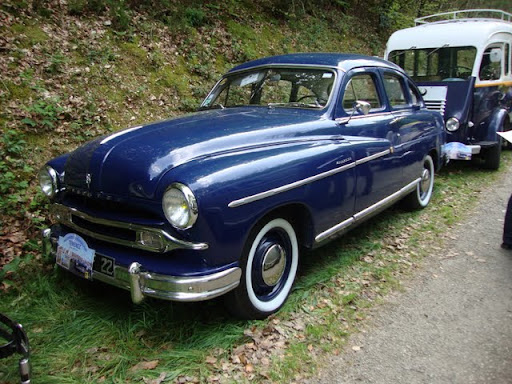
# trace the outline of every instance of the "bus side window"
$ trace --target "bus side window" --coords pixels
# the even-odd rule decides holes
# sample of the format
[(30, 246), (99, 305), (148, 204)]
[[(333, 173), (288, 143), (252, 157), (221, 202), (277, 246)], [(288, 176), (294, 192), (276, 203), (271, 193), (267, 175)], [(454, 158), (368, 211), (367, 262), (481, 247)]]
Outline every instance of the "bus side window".
[(481, 80), (498, 80), (501, 76), (501, 58), (497, 61), (497, 57), (502, 56), (498, 53), (502, 52), (501, 48), (493, 47), (488, 47), (484, 52), (482, 59), (480, 68), (479, 72), (479, 76)]
[(505, 45), (505, 54), (504, 58), (505, 66), (505, 72), (504, 70), (505, 75), (510, 76), (510, 45), (511, 44), (507, 43)]

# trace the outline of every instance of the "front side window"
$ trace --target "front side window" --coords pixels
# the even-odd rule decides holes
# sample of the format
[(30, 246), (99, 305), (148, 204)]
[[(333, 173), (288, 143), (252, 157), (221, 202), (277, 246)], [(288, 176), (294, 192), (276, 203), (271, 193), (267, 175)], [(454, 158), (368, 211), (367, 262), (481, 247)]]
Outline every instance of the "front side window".
[(325, 107), (330, 97), (335, 79), (335, 74), (332, 70), (285, 68), (264, 68), (226, 76), (213, 90), (203, 103), (200, 109), (226, 108), (244, 106), (264, 106), (321, 109)]
[(483, 54), (481, 63), (479, 73), (480, 80), (497, 80), (501, 77), (502, 65), (502, 59), (503, 51), (501, 47), (491, 46), (486, 49)]
[(382, 103), (379, 97), (376, 86), (374, 76), (370, 74), (359, 74), (352, 77), (347, 84), (345, 88), (342, 104), (345, 111), (349, 114), (353, 113), (355, 103), (358, 101), (364, 101), (369, 103), (372, 109), (377, 109), (381, 107)]
[(421, 104), (420, 99), (421, 101), (421, 97), (418, 90), (417, 90), (416, 86), (409, 81), (408, 83), (410, 92), (411, 100), (413, 105), (419, 105)]
[(475, 61), (477, 51), (475, 47), (468, 46), (464, 47), (445, 47), (419, 49), (399, 50), (392, 51), (389, 55), (388, 59), (403, 68), (414, 81), (444, 81), (466, 79), (471, 76)]
[(397, 76), (389, 73), (384, 73), (384, 85), (390, 104), (392, 108), (398, 108), (403, 107), (408, 105), (405, 96), (404, 85), (401, 79)]

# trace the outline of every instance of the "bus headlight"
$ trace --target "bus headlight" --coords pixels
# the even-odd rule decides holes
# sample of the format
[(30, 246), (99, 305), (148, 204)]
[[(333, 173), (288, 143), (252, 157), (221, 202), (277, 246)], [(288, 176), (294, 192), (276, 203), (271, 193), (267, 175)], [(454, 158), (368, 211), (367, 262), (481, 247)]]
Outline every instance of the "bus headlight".
[(460, 123), (458, 119), (454, 117), (450, 117), (446, 122), (445, 126), (447, 131), (450, 132), (454, 132), (459, 129), (460, 125)]

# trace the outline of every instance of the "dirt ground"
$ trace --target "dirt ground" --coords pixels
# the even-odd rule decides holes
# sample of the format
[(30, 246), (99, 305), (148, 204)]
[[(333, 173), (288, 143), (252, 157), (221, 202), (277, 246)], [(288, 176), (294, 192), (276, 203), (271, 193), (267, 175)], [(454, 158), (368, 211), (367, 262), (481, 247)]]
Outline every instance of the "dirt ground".
[(512, 383), (512, 252), (500, 248), (506, 204), (512, 191), (512, 167), (499, 181), (482, 193), (481, 201), (468, 220), (453, 229), (454, 239), (423, 261), (419, 273), (404, 283), (404, 291), (388, 295), (385, 304), (376, 308), (371, 312), (367, 327), (353, 337), (345, 351), (338, 356), (331, 358), (327, 366), (309, 384), (325, 383), (350, 384), (356, 383), (407, 384), (425, 383), (498, 384)]

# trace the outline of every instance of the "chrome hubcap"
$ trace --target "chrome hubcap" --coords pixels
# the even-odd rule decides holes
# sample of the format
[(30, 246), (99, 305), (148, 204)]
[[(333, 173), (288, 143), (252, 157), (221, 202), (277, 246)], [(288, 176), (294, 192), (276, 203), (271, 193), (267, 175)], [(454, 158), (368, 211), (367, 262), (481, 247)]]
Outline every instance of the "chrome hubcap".
[(285, 252), (283, 247), (278, 244), (274, 244), (266, 250), (263, 258), (262, 269), (262, 276), (264, 283), (270, 286), (274, 286), (280, 280), (284, 273), (286, 264)]

